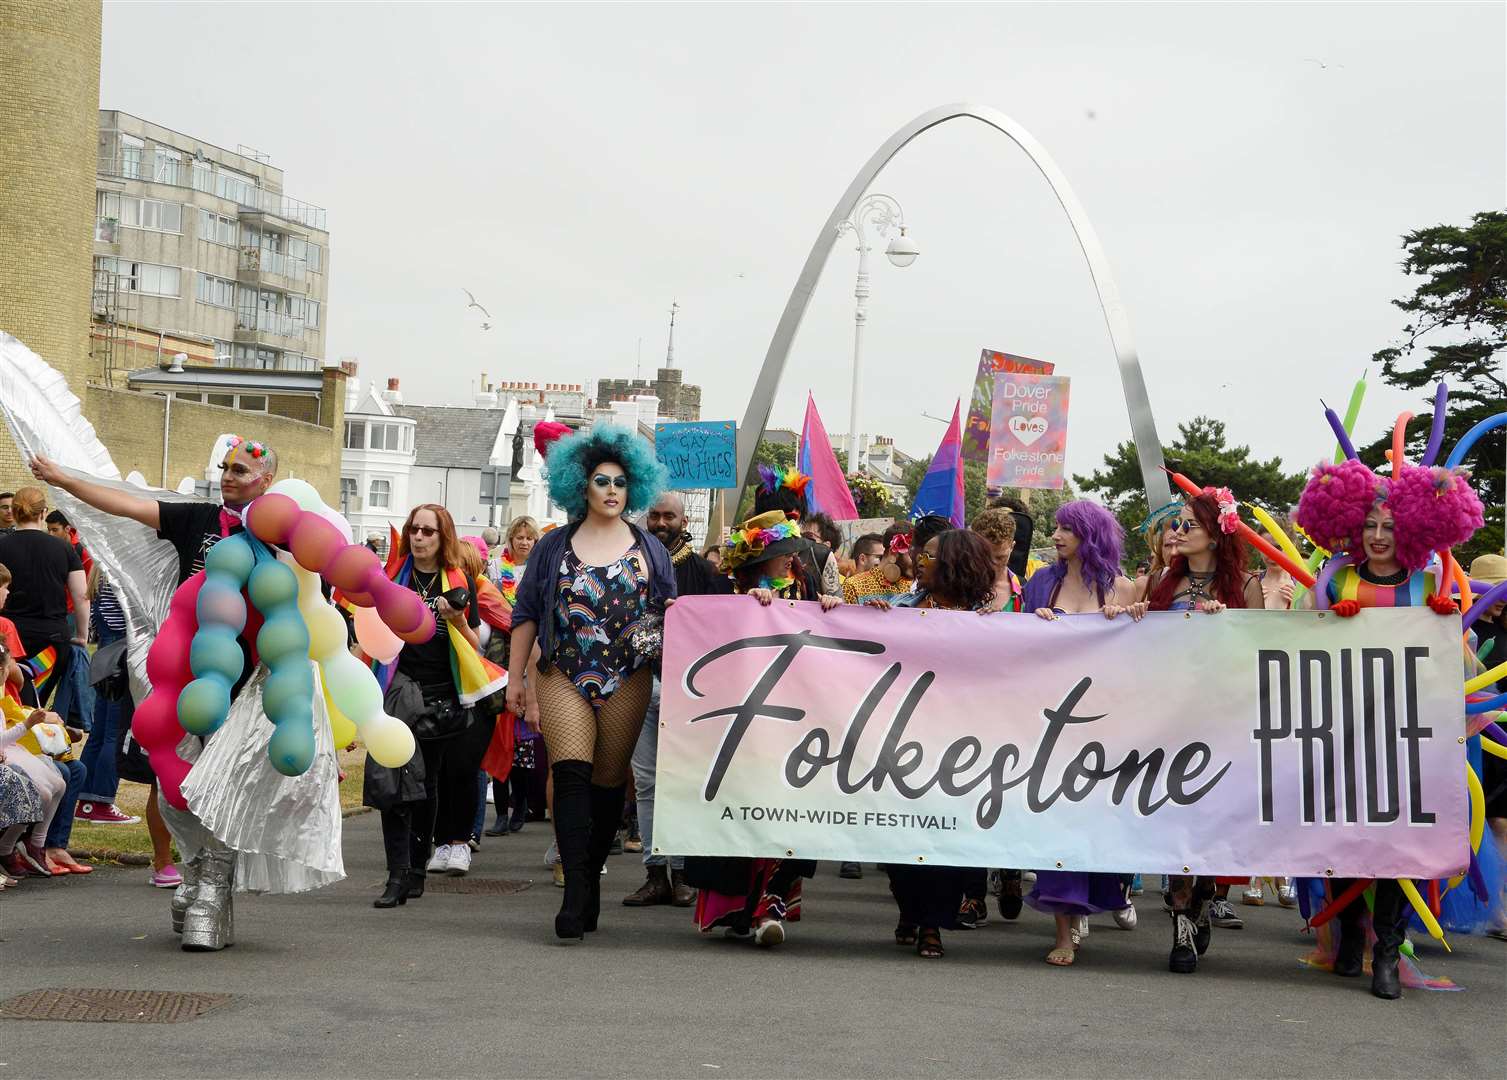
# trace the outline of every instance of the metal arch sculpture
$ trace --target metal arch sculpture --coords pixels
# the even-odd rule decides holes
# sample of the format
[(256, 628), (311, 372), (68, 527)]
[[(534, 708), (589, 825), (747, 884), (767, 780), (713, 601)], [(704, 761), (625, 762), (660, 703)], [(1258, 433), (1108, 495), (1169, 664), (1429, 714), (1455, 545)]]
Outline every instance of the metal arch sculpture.
[(738, 435), (738, 472), (747, 482), (757, 446), (765, 428), (789, 351), (829, 255), (838, 238), (838, 226), (853, 210), (887, 163), (914, 138), (933, 127), (959, 117), (974, 118), (1001, 132), (1025, 152), (1047, 181), (1069, 219), (1094, 281), (1115, 352), (1149, 506), (1164, 505), (1171, 497), (1160, 444), (1127, 315), (1096, 233), (1062, 173), (1048, 154), (1024, 128), (997, 109), (963, 103), (939, 107), (920, 115), (890, 137), (855, 176), (822, 228), (788, 300), (765, 357)]

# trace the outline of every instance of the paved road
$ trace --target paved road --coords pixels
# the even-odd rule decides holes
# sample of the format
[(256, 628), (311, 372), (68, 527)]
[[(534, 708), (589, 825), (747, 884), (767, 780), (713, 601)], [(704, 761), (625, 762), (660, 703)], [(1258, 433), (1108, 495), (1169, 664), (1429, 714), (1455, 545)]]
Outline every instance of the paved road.
[[(238, 945), (218, 955), (182, 954), (169, 930), (165, 894), (146, 887), (140, 870), (104, 870), (63, 883), (37, 883), (0, 895), (0, 998), (47, 986), (230, 992), (234, 1001), (198, 1020), (176, 1025), (9, 1022), (0, 1045), (0, 1077), (446, 1077), (1216, 1076), (1500, 1076), (1506, 945), (1478, 938), (1457, 940), (1453, 957), (1419, 944), (1426, 968), (1468, 988), (1462, 993), (1410, 991), (1400, 1003), (1374, 1000), (1362, 980), (1342, 980), (1298, 966), (1305, 946), (1293, 911), (1244, 908), (1247, 930), (1219, 931), (1198, 975), (1177, 977), (1164, 970), (1170, 931), (1154, 896), (1140, 898), (1142, 928), (1126, 934), (1099, 917), (1075, 968), (1048, 968), (1049, 920), (1028, 910), (1018, 922), (947, 935), (947, 959), (925, 962), (889, 943), (895, 912), (881, 874), (846, 882), (824, 867), (807, 892), (806, 916), (780, 950), (696, 936), (685, 910), (605, 908), (603, 930), (573, 949), (552, 944), (549, 927), (559, 897), (541, 863), (544, 827), (486, 842), (472, 876), (534, 880), (534, 887), (513, 896), (432, 895), (390, 912), (370, 907), (383, 879), (376, 816), (346, 821), (347, 882), (308, 897), (248, 898), (238, 905)], [(612, 858), (603, 894), (614, 901), (640, 881), (635, 855)]]

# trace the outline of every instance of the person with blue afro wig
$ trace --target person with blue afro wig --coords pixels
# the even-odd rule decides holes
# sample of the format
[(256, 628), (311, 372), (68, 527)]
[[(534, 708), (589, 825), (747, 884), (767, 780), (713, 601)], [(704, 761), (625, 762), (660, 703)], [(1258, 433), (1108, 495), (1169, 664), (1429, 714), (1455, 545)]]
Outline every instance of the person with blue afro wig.
[(665, 486), (667, 471), (657, 460), (649, 443), (638, 435), (623, 428), (603, 426), (587, 432), (581, 432), (561, 438), (550, 447), (547, 456), (549, 493), (552, 500), (565, 511), (571, 520), (583, 519), (587, 510), (587, 484), (595, 469), (606, 461), (621, 466), (628, 481), (625, 510), (631, 515), (648, 510)]

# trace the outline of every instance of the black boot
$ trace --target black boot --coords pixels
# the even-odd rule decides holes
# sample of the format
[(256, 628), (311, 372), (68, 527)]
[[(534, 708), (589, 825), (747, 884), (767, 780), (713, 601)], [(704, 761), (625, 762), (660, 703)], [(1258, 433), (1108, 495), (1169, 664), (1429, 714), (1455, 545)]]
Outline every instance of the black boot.
[(372, 903), (375, 908), (384, 909), (406, 904), (407, 900), (407, 887), (406, 876), (395, 876), (388, 879), (385, 890), (381, 896)]
[(527, 795), (527, 781), (525, 776), (521, 775), (510, 779), (510, 785), (512, 796), (512, 812), (509, 821), (509, 830), (516, 833), (521, 830), (529, 819), (529, 815)]
[[(1333, 968), (1334, 975), (1344, 977), (1357, 977), (1363, 973), (1365, 934), (1362, 921), (1365, 906), (1363, 897), (1356, 897), (1346, 908), (1340, 911), (1337, 917), (1339, 941)], [(1342, 886), (1348, 887), (1345, 882), (1335, 881), (1334, 888), (1343, 892)]]
[(555, 831), (565, 884), (561, 908), (555, 919), (555, 933), (564, 941), (580, 941), (584, 936), (586, 915), (592, 885), (600, 864), (593, 866), (590, 854), (593, 836), (593, 793), (590, 779), (592, 768), (590, 763), (578, 760), (565, 760), (553, 764), (554, 794), (553, 814)]
[(1199, 952), (1195, 944), (1196, 931), (1194, 921), (1186, 911), (1174, 911), (1172, 915), (1173, 935), (1173, 943), (1169, 958), (1169, 971), (1176, 973), (1191, 973), (1196, 972)]
[(424, 895), (426, 879), (425, 873), (409, 871), (406, 877), (405, 900), (411, 900), (420, 898)]
[(492, 827), (485, 830), (485, 836), (505, 836), (510, 831), (508, 798), (509, 794), (509, 782), (494, 779), (491, 783), (495, 818)]
[(588, 869), (588, 897), (583, 917), (583, 925), (586, 932), (596, 931), (600, 912), (601, 871), (618, 835), (625, 802), (626, 784), (611, 788), (591, 785), (591, 830)]
[(1400, 886), (1394, 880), (1379, 880), (1376, 885), (1373, 913), (1373, 928), (1377, 939), (1373, 951), (1373, 970), (1372, 993), (1379, 998), (1394, 1000), (1402, 996), (1399, 972), (1399, 952), (1405, 936), (1408, 904)]

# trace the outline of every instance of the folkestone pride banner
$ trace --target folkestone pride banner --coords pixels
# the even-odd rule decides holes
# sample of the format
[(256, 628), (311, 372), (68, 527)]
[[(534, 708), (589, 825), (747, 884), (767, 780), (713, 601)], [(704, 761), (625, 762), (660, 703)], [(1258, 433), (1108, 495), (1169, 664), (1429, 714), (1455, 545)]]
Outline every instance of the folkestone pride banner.
[(1314, 612), (1151, 613), (1140, 623), (1085, 614), (1049, 622), (1027, 615), (843, 607), (824, 614), (815, 603), (778, 602), (764, 609), (749, 597), (686, 597), (673, 604), (666, 618), (654, 839), (656, 852), (1119, 872), (1156, 869), (1190, 873), (1434, 878), (1463, 872), (1469, 858), (1460, 623), (1424, 608), (1365, 611), (1351, 620)]

